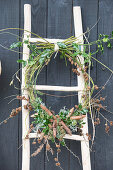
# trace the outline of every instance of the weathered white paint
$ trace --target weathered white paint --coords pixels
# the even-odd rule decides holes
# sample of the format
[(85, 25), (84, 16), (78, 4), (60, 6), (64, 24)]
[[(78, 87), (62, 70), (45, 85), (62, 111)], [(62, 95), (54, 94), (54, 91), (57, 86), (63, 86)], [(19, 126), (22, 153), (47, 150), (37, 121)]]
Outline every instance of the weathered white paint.
[[(83, 141), (84, 139), (84, 137), (83, 136), (75, 135), (71, 135), (71, 136), (67, 134), (64, 136), (64, 139), (75, 140), (79, 141)], [(34, 133), (30, 133), (29, 136), (29, 138), (36, 138), (40, 137), (40, 134)]]
[[(30, 170), (30, 141), (29, 139), (25, 139), (27, 132), (28, 134), (29, 126), (29, 111), (25, 109), (24, 110), (24, 105), (28, 104), (27, 103), (27, 101), (23, 100), (22, 101), (22, 145), (23, 143), (22, 148), (22, 170)], [(24, 7), (24, 30), (28, 30), (24, 32), (24, 39), (27, 39), (27, 36), (32, 36), (30, 35), (31, 29), (31, 5), (27, 4), (25, 4)], [(28, 97), (28, 91), (26, 90), (24, 90), (25, 84), (25, 74), (26, 68), (23, 68), (22, 71), (22, 95), (26, 97), (27, 99)], [(29, 57), (29, 49), (26, 44), (23, 44), (23, 60), (27, 60)], [(28, 31), (29, 31), (30, 32), (26, 32)]]
[[(22, 102), (22, 138), (23, 142), (22, 153), (22, 170), (30, 170), (30, 143), (29, 139), (25, 139), (25, 137), (29, 129), (29, 112), (26, 110), (25, 110), (23, 106), (28, 102), (23, 100)], [(87, 115), (85, 119), (84, 117), (84, 122), (86, 123), (83, 127), (82, 131), (83, 129), (84, 138), (83, 136), (75, 135), (69, 136), (71, 135), (66, 134), (64, 138), (66, 139), (75, 140), (81, 141), (81, 148), (82, 156), (83, 170), (91, 170), (90, 158), (89, 143), (86, 133), (88, 133), (88, 128)], [(78, 91), (78, 97), (79, 103), (83, 101), (81, 99), (82, 93), (80, 92), (84, 90), (84, 79), (82, 73), (78, 77), (78, 86), (74, 87), (53, 86), (38, 85), (34, 86), (35, 89), (40, 90), (46, 90), (65, 91)], [(26, 31), (24, 31), (24, 39), (28, 39), (27, 35), (28, 37), (29, 35), (29, 42), (37, 42), (37, 40), (42, 42), (46, 42), (45, 41), (44, 39), (30, 38), (31, 26), (31, 7), (29, 4), (25, 4), (24, 7), (24, 30), (28, 30)], [(76, 27), (75, 32), (75, 36), (78, 37), (78, 41), (82, 43), (83, 43), (83, 37), (82, 22), (81, 11), (80, 7), (75, 7), (73, 8), (74, 20), (74, 26)], [(29, 49), (28, 49), (26, 44), (24, 44), (23, 47), (23, 59), (26, 60), (29, 58)], [(24, 89), (25, 85), (25, 72), (26, 68), (23, 68), (22, 71), (22, 89)], [(47, 41), (51, 43), (55, 43), (64, 41), (65, 40), (55, 39), (46, 39)], [(30, 133), (29, 136), (29, 138), (35, 138), (40, 136), (35, 133)], [(28, 93), (27, 90), (23, 90), (22, 93), (26, 98), (28, 97)], [(83, 57), (79, 56), (82, 63), (84, 63)], [(81, 50), (83, 50), (83, 48), (81, 45)], [(84, 139), (85, 137), (85, 141)]]
[(41, 42), (45, 42), (43, 43), (47, 42), (55, 44), (55, 43), (59, 42), (63, 42), (65, 40), (63, 39), (55, 39), (43, 38), (45, 39), (37, 38), (29, 38), (29, 42), (33, 42), (31, 43), (35, 42), (34, 43), (38, 41)]
[(36, 90), (42, 90), (55, 91), (81, 91), (84, 90), (80, 87), (76, 86), (72, 87), (66, 86), (55, 86), (41, 85), (35, 85), (34, 88)]
[[(89, 143), (88, 139), (87, 138), (86, 133), (88, 133), (88, 123), (87, 116), (83, 119), (85, 123), (85, 124), (82, 129), (84, 136), (85, 140), (81, 141), (81, 148), (82, 158), (83, 170), (91, 170), (90, 156)], [(74, 22), (75, 32), (75, 36), (78, 37), (78, 41), (82, 43), (83, 45), (83, 32), (82, 23), (81, 8), (78, 6), (77, 6), (73, 8)], [(80, 76), (77, 76), (78, 82), (78, 87), (81, 87), (83, 91), (85, 84), (84, 78), (82, 72), (80, 72)], [(78, 99), (79, 103), (80, 103), (84, 102), (82, 100), (82, 93), (78, 92)], [(82, 56), (79, 56), (80, 59), (82, 64), (84, 64), (84, 60)], [(81, 46), (81, 50), (83, 50), (83, 46)]]

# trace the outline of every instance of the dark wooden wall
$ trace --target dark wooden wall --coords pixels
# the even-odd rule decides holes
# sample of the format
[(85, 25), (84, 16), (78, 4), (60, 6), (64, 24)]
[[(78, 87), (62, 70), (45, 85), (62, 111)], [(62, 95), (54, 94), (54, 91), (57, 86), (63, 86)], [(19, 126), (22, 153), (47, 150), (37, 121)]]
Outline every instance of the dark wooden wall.
[[(23, 18), (24, 4), (29, 2), (32, 6), (32, 32), (36, 33), (43, 37), (54, 38), (67, 38), (74, 34), (73, 25), (73, 15), (72, 13), (73, 5), (77, 6), (77, 5), (81, 6), (82, 10), (83, 24), (84, 32), (88, 27), (90, 28), (96, 23), (99, 17), (101, 18), (98, 23), (92, 30), (89, 38), (91, 42), (97, 39), (99, 33), (103, 33), (108, 34), (113, 30), (113, 0), (30, 0), (4, 0), (6, 1), (0, 0), (0, 29), (8, 27), (23, 28)], [(21, 170), (21, 148), (17, 149), (21, 146), (21, 114), (15, 118), (11, 120), (5, 125), (4, 124), (0, 126), (0, 170)], [(0, 59), (2, 62), (2, 74), (0, 78), (0, 122), (7, 117), (11, 111), (12, 107), (19, 106), (19, 102), (15, 100), (9, 104), (10, 98), (4, 99), (7, 96), (18, 94), (20, 94), (20, 85), (16, 83), (17, 90), (9, 86), (10, 81), (13, 74), (18, 70), (20, 66), (15, 61), (22, 56), (16, 53), (3, 49), (0, 45)], [(102, 118), (101, 123), (102, 126), (99, 125), (96, 129), (96, 135), (94, 147), (91, 156), (92, 170), (113, 170), (113, 129), (112, 127), (109, 135), (106, 134), (104, 129), (105, 120), (104, 122)], [(62, 85), (76, 85), (76, 79), (71, 72), (71, 67), (68, 63), (67, 67), (65, 66), (64, 61), (59, 59), (59, 56), (57, 56), (56, 60), (52, 60), (48, 66), (44, 69), (39, 78), (39, 84)], [(55, 170), (59, 169), (55, 166), (52, 156), (48, 154), (50, 161), (48, 162), (43, 150), (37, 157), (31, 159), (31, 170)], [(48, 96), (44, 96), (44, 100), (47, 106), (51, 106), (53, 110), (57, 112), (61, 107), (66, 106), (70, 109), (77, 101), (77, 96), (73, 97), (63, 98), (56, 98)], [(60, 158), (62, 166), (64, 170), (82, 170), (82, 166), (80, 166), (78, 160), (73, 157), (65, 148), (62, 148), (62, 152)], [(92, 76), (95, 82), (100, 86), (102, 86), (110, 75), (110, 72), (105, 69), (97, 63), (93, 62), (94, 66), (91, 71)], [(106, 104), (111, 111), (113, 111), (113, 79), (112, 77), (107, 86), (103, 92), (103, 95), (107, 96)], [(113, 54), (112, 50), (107, 50), (106, 48), (104, 55), (100, 55), (96, 56), (98, 59), (113, 69)], [(7, 34), (0, 34), (0, 44), (9, 47), (11, 43), (15, 41), (15, 37), (11, 35)], [(72, 141), (67, 141), (67, 146), (76, 154), (81, 158), (80, 149), (80, 142)], [(113, 115), (106, 112), (102, 112), (106, 117), (113, 120)], [(19, 30), (13, 30), (12, 32), (17, 34), (17, 36), (21, 34)], [(51, 93), (54, 94), (62, 95), (65, 93), (59, 92), (60, 93), (53, 92)], [(31, 153), (36, 148), (32, 146), (31, 149)], [(91, 129), (91, 124), (89, 121), (89, 129)], [(97, 50), (94, 46), (92, 50)]]

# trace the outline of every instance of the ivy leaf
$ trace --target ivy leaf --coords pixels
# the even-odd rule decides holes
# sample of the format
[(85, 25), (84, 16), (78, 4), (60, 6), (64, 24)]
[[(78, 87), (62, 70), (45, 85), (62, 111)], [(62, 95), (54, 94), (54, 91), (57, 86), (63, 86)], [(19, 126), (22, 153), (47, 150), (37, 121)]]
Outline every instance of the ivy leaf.
[(24, 60), (20, 59), (16, 61), (18, 62), (16, 63), (22, 63), (22, 64), (24, 68), (27, 64), (28, 63)]
[(44, 51), (40, 56), (39, 63), (42, 64), (43, 64), (46, 58), (49, 59), (50, 57), (50, 50), (48, 49)]
[(21, 59), (17, 60), (17, 63), (22, 63), (26, 61), (24, 60)]
[(31, 66), (35, 64), (35, 61), (31, 60), (33, 61), (28, 61), (28, 65)]
[(45, 60), (46, 59), (41, 57), (39, 60), (39, 63), (42, 64), (44, 63)]
[(101, 52), (103, 53), (104, 52), (104, 48), (101, 44)]
[(102, 46), (98, 44), (98, 48), (100, 48)]
[(22, 46), (22, 42), (20, 41), (15, 43), (14, 41), (14, 43), (10, 45), (10, 49), (17, 48), (17, 47), (21, 47)]
[(99, 38), (102, 38), (103, 35), (101, 34), (100, 33)]
[(58, 46), (61, 48), (66, 49), (67, 47), (64, 43), (60, 42), (57, 42)]
[(108, 42), (109, 40), (109, 38), (106, 38), (106, 37), (102, 39), (104, 43), (105, 42)]
[(79, 109), (82, 109), (82, 105), (80, 104), (78, 105)]
[(28, 40), (24, 40), (24, 43), (27, 44), (30, 42)]
[(109, 40), (109, 36), (108, 35), (104, 35), (104, 38), (101, 40), (104, 42), (108, 42)]
[(112, 48), (112, 46), (110, 42), (110, 40), (107, 44), (107, 45), (108, 48)]
[(63, 138), (61, 142), (60, 140), (60, 144), (63, 146), (65, 146), (65, 142)]

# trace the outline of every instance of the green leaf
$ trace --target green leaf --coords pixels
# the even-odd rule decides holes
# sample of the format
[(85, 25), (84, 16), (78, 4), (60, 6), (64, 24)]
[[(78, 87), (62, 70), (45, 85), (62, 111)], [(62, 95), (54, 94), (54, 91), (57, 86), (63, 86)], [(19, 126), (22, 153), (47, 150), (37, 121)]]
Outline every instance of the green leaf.
[(22, 46), (22, 42), (20, 41), (15, 43), (14, 43), (10, 45), (10, 49), (17, 48), (17, 47), (21, 47)]
[(98, 44), (98, 48), (100, 48), (102, 46)]
[(24, 40), (24, 43), (27, 44), (30, 42), (28, 40)]
[(43, 64), (45, 60), (45, 58), (40, 58), (39, 61), (40, 64)]
[(34, 50), (31, 54), (31, 57), (33, 57), (37, 56), (37, 54)]
[(89, 54), (85, 53), (82, 54), (84, 58), (89, 59)]
[(101, 34), (100, 33), (99, 38), (102, 38), (103, 35)]
[(60, 140), (60, 144), (63, 146), (65, 146), (65, 140), (63, 138), (61, 142)]
[(60, 55), (60, 59), (63, 59), (65, 56), (65, 52), (63, 50)]
[(104, 48), (101, 44), (101, 52), (103, 53), (104, 52)]
[(35, 61), (31, 60), (33, 61), (28, 61), (28, 65), (31, 66), (35, 64)]
[(76, 50), (80, 48), (79, 47), (78, 44), (74, 43), (72, 44), (74, 49)]
[(106, 37), (101, 40), (104, 42), (108, 42), (110, 40), (108, 39), (110, 38)]
[(21, 59), (17, 60), (17, 63), (21, 63), (26, 61), (24, 60)]
[(74, 52), (72, 56), (74, 56), (74, 57), (80, 54), (78, 53), (80, 52)]
[(83, 108), (84, 115), (85, 114), (89, 111), (85, 108)]
[(22, 65), (24, 68), (27, 64), (27, 61), (21, 60), (22, 59), (18, 60), (17, 59), (17, 63), (22, 63)]
[(72, 126), (76, 126), (77, 125), (77, 121), (75, 120), (72, 121)]
[(112, 48), (112, 46), (110, 42), (110, 40), (107, 44), (107, 45), (108, 48)]
[(37, 91), (35, 92), (39, 95), (43, 95), (43, 93), (39, 91)]
[(79, 109), (82, 109), (82, 105), (80, 104), (78, 105)]
[(45, 52), (44, 50), (40, 56), (39, 63), (42, 64), (43, 64), (45, 60), (50, 58), (50, 51), (52, 50), (46, 49)]
[(67, 47), (64, 43), (60, 42), (57, 42), (57, 45), (61, 48), (66, 49)]

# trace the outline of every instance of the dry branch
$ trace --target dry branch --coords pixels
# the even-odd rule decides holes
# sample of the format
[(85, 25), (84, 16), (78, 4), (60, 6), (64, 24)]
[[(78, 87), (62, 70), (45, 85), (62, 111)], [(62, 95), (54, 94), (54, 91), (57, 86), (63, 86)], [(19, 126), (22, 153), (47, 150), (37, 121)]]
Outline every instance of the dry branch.
[[(53, 116), (53, 120), (54, 118), (56, 121), (56, 117), (50, 112), (50, 110), (45, 107), (46, 106), (40, 105), (41, 108), (47, 112), (49, 116)], [(69, 135), (73, 135), (72, 134), (71, 130), (67, 127), (63, 121), (60, 121), (63, 127)]]
[(82, 119), (86, 117), (86, 115), (83, 115), (79, 116), (71, 116), (70, 119), (73, 120), (78, 120)]
[(56, 138), (57, 131), (56, 128), (53, 128), (53, 137)]
[(53, 117), (55, 120), (56, 118), (51, 112), (51, 111), (44, 106), (42, 105), (39, 106), (44, 110), (45, 110), (46, 113), (48, 113), (48, 115)]
[(72, 115), (74, 111), (74, 106), (72, 109), (71, 107), (69, 114), (68, 113), (67, 118), (71, 116)]
[(36, 156), (40, 151), (41, 153), (42, 148), (43, 150), (44, 144), (41, 144), (39, 147), (31, 156), (32, 157)]
[(71, 130), (67, 127), (63, 121), (61, 121), (61, 123), (63, 127), (69, 135), (73, 135), (72, 134)]

